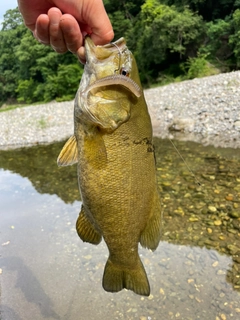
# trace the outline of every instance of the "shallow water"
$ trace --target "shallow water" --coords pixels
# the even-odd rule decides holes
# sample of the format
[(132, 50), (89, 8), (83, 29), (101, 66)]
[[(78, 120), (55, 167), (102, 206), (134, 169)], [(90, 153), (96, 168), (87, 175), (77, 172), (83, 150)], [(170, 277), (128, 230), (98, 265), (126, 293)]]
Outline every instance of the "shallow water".
[(151, 287), (151, 296), (142, 297), (125, 290), (116, 294), (108, 293), (103, 290), (101, 284), (103, 269), (108, 255), (106, 247), (103, 242), (98, 246), (82, 243), (75, 232), (75, 223), (81, 205), (76, 178), (76, 166), (59, 169), (56, 165), (56, 159), (63, 143), (0, 152), (0, 246), (1, 250), (0, 265), (1, 304), (0, 320), (37, 320), (44, 319), (79, 320), (84, 319), (93, 320), (138, 319), (142, 320), (175, 319), (224, 319), (239, 319), (240, 315), (240, 149), (217, 149), (188, 142), (174, 142), (184, 159), (185, 164), (169, 140), (155, 139), (158, 181), (164, 209), (163, 214), (162, 240), (157, 250), (153, 253), (140, 247), (140, 254), (148, 275)]

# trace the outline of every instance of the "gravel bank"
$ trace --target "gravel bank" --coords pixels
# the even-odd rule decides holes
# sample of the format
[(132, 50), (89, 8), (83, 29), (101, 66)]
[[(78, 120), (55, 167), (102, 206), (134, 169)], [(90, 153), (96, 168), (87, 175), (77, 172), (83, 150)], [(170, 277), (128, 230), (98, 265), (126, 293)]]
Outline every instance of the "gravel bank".
[[(145, 90), (145, 95), (153, 122), (154, 134), (164, 138), (168, 137), (199, 142), (216, 146), (227, 147), (240, 148), (240, 71), (228, 73), (209, 77), (176, 83), (161, 87)], [(60, 103), (54, 102), (41, 105), (24, 107), (9, 111), (0, 113), (0, 149), (7, 149), (43, 143), (49, 143), (66, 139), (73, 133), (73, 101)]]

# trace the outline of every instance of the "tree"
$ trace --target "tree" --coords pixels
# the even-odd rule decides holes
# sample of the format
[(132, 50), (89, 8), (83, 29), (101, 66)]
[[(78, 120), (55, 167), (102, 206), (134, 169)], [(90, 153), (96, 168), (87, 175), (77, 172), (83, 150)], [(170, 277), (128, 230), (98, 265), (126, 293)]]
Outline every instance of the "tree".
[(240, 1), (238, 0), (162, 0), (161, 3), (171, 6), (173, 5), (177, 7), (178, 8), (183, 8), (187, 6), (192, 12), (196, 12), (200, 15), (202, 16), (205, 21), (212, 21), (218, 19), (225, 19), (225, 17), (231, 15), (235, 9), (239, 7), (240, 3)]
[(236, 65), (239, 69), (240, 65), (240, 9), (237, 9), (234, 13), (232, 23), (233, 33), (230, 35), (229, 40), (230, 45), (232, 45), (234, 56), (235, 54), (236, 64)]
[(157, 77), (159, 72), (171, 59), (171, 57), (180, 62), (180, 61), (196, 54), (199, 44), (204, 33), (205, 27), (204, 23), (201, 17), (195, 14), (185, 7), (183, 11), (178, 11), (175, 6), (170, 7), (166, 5), (161, 4), (156, 0), (146, 0), (145, 4), (143, 5), (140, 17), (141, 19), (141, 30), (136, 50), (136, 55), (139, 66), (144, 71), (143, 76), (143, 80), (147, 79), (149, 80), (153, 77)]
[(36, 41), (31, 32), (24, 26), (23, 21), (18, 9), (8, 10), (4, 16), (3, 28), (0, 32), (0, 89), (1, 95), (0, 100), (0, 104), (8, 100), (13, 101), (17, 99), (20, 102), (48, 101), (54, 99), (72, 99), (78, 88), (79, 82), (83, 69), (77, 61), (77, 57), (69, 52), (62, 55), (58, 54), (49, 46), (44, 46)]
[(17, 79), (19, 72), (19, 65), (16, 59), (15, 54), (16, 48), (20, 43), (21, 39), (27, 30), (23, 24), (23, 20), (17, 8), (12, 10), (8, 10), (4, 16), (4, 20), (2, 25), (2, 29), (0, 32), (0, 104), (7, 100), (12, 100), (16, 98)]
[(45, 46), (37, 42), (29, 31), (25, 34), (16, 50), (16, 56), (20, 64), (20, 73), (17, 90), (19, 102), (49, 101), (57, 98), (60, 100), (69, 99), (73, 98), (78, 88), (79, 82), (83, 69), (78, 62), (76, 57), (70, 53), (60, 55), (53, 51), (51, 47)]

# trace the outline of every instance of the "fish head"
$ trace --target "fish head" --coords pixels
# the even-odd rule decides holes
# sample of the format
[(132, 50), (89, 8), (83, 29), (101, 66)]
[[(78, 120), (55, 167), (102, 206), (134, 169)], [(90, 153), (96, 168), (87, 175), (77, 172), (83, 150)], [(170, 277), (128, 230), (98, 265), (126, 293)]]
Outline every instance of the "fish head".
[(115, 42), (100, 46), (94, 44), (90, 37), (86, 37), (85, 41), (86, 63), (78, 92), (75, 101), (75, 109), (78, 108), (81, 113), (81, 117), (85, 122), (89, 122), (102, 128), (108, 130), (114, 130), (120, 125), (128, 120), (130, 115), (131, 104), (136, 103), (138, 98), (142, 95), (142, 89), (135, 60), (133, 55), (127, 46), (124, 38), (121, 38)]
[(121, 75), (129, 77), (133, 76), (132, 72), (133, 66), (133, 55), (127, 47), (125, 39), (123, 37), (119, 39), (115, 42), (107, 44), (103, 46), (96, 46), (93, 42), (90, 37), (86, 37), (85, 41), (86, 59), (86, 72), (91, 75), (90, 83), (97, 80), (108, 76), (117, 75)]

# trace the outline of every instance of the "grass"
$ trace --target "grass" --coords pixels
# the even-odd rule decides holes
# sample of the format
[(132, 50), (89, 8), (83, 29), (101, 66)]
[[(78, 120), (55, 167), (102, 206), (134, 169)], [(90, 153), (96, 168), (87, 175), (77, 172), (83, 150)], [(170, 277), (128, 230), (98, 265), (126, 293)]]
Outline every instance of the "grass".
[(47, 127), (47, 123), (43, 116), (42, 116), (40, 120), (38, 120), (38, 123), (37, 123), (40, 128), (41, 129), (45, 129)]
[(6, 103), (2, 105), (4, 106), (0, 107), (0, 112), (3, 112), (13, 110), (19, 108), (31, 106), (36, 105), (44, 104), (46, 102), (34, 102), (36, 103), (26, 104), (6, 104)]

